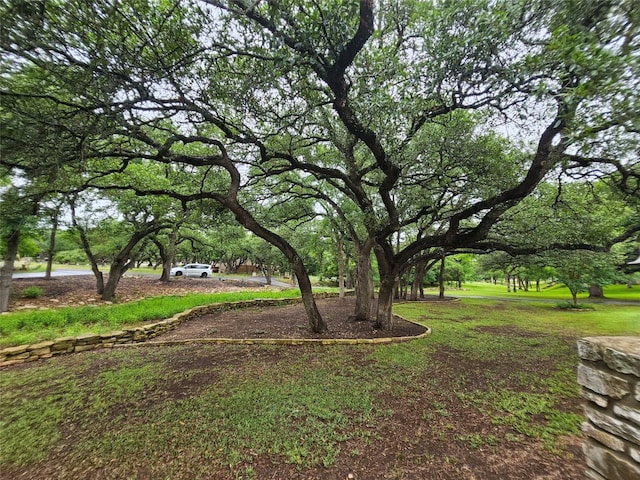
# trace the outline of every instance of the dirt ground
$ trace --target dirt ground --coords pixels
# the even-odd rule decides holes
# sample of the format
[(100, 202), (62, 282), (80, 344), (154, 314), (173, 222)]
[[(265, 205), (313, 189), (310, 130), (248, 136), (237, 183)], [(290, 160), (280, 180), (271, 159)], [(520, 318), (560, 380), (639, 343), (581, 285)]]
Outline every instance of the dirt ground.
[[(48, 280), (41, 278), (13, 279), (10, 301), (10, 310), (37, 308), (53, 308), (65, 306), (96, 304), (105, 304), (96, 292), (96, 282), (93, 275), (54, 277)], [(159, 282), (159, 272), (157, 277), (149, 276), (126, 276), (121, 279), (116, 291), (116, 302), (126, 302), (151, 296), (168, 295), (182, 295), (192, 292), (200, 292), (207, 293), (243, 290), (249, 288), (261, 288), (259, 284), (251, 284), (244, 282), (232, 280), (221, 281), (211, 278), (204, 279), (198, 278), (172, 278), (170, 282)], [(23, 294), (26, 287), (37, 286), (43, 289), (43, 294), (37, 298), (25, 298)], [(265, 289), (270, 287), (261, 287)]]
[[(423, 378), (412, 378), (411, 383), (422, 387), (404, 396), (391, 393), (380, 401), (391, 407), (391, 416), (373, 429), (378, 441), (365, 444), (353, 439), (345, 444), (333, 467), (299, 471), (296, 467), (257, 457), (254, 464), (257, 479), (377, 480), (385, 478), (451, 480), (499, 480), (504, 479), (575, 480), (585, 478), (580, 436), (565, 437), (556, 453), (549, 451), (538, 442), (528, 440), (470, 448), (469, 441), (475, 433), (502, 438), (508, 433), (504, 426), (493, 425), (485, 415), (456, 398), (452, 393), (461, 386), (455, 383), (464, 377), (466, 390), (483, 389), (486, 385), (473, 383), (490, 369), (497, 378), (506, 378), (513, 370), (543, 373), (549, 367), (522, 359), (523, 365), (497, 361), (480, 365), (467, 362), (455, 352), (442, 347), (431, 355), (430, 368)], [(200, 337), (249, 337), (309, 336), (304, 311), (300, 305), (282, 307), (254, 308), (226, 312), (192, 320), (156, 340), (167, 340)], [(16, 309), (99, 303), (91, 276), (35, 280), (15, 280), (11, 308)], [(123, 279), (118, 289), (118, 302), (159, 294), (181, 294), (193, 291), (208, 292), (247, 288), (239, 282), (221, 282), (210, 279), (180, 279), (164, 284), (148, 277)], [(353, 300), (332, 299), (318, 302), (331, 330), (322, 337), (373, 337), (379, 334), (367, 323), (346, 322), (353, 309)], [(215, 348), (194, 350), (188, 355), (181, 353), (171, 364), (186, 370), (202, 368), (202, 362), (223, 363), (231, 368), (242, 364), (244, 347), (220, 345)], [(251, 349), (251, 355), (264, 356), (265, 363), (282, 362), (302, 349), (313, 349), (321, 353), (322, 346), (283, 346), (273, 349)], [(38, 474), (39, 478), (57, 478), (55, 472), (59, 465), (54, 462), (39, 466), (37, 471), (15, 472), (11, 474)], [(393, 335), (414, 335), (425, 331), (422, 327), (397, 320)], [(19, 299), (19, 292), (29, 285), (40, 285), (45, 291), (39, 299)], [(193, 384), (179, 386), (182, 395), (205, 387), (208, 381), (199, 376), (190, 380)], [(426, 422), (423, 408), (439, 404), (446, 415), (435, 415)], [(581, 411), (579, 400), (573, 400), (565, 409), (575, 412)], [(495, 335), (519, 335), (509, 329), (502, 331), (496, 327)], [(363, 355), (354, 350), (352, 361), (355, 365)], [(105, 351), (90, 354), (102, 357), (109, 354)], [(90, 478), (104, 478), (98, 470)]]

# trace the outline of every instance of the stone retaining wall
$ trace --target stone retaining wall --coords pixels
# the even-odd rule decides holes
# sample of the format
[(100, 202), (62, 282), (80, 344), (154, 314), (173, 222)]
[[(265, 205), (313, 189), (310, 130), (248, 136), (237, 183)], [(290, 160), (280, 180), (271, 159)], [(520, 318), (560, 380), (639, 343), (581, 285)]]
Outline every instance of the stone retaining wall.
[[(175, 315), (168, 319), (138, 327), (130, 328), (103, 334), (88, 334), (77, 337), (66, 337), (34, 344), (11, 347), (0, 350), (0, 367), (20, 363), (49, 358), (55, 355), (78, 352), (100, 348), (109, 348), (119, 345), (145, 342), (164, 333), (174, 329), (183, 322), (195, 317), (226, 310), (258, 306), (263, 307), (289, 305), (302, 302), (300, 297), (285, 299), (260, 299), (212, 304), (193, 308)], [(314, 294), (315, 298), (326, 298), (338, 296), (337, 294), (327, 293)]]
[(581, 360), (578, 369), (578, 382), (583, 388), (582, 392), (585, 399), (584, 411), (587, 419), (582, 428), (587, 437), (583, 447), (587, 462), (586, 478), (594, 480), (621, 480), (640, 479), (640, 337), (589, 337), (578, 341), (578, 350)]

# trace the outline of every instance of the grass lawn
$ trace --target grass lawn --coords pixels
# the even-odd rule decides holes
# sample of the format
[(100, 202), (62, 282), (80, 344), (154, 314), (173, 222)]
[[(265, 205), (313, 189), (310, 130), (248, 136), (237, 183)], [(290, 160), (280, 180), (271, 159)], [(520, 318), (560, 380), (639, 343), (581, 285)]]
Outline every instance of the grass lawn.
[(582, 419), (576, 377), (575, 340), (583, 336), (639, 334), (640, 320), (637, 306), (597, 305), (593, 311), (567, 312), (548, 304), (472, 299), (455, 302), (406, 303), (395, 306), (395, 312), (433, 328), (431, 337), (403, 344), (355, 346), (229, 346), (198, 345), (126, 348), (88, 352), (0, 369), (0, 478), (259, 479), (263, 478), (340, 479), (351, 473), (357, 478), (436, 478), (440, 479), (477, 478), (583, 478), (578, 435)]
[[(452, 288), (447, 288), (444, 294), (454, 296), (477, 296), (542, 300), (558, 300), (558, 302), (570, 302), (572, 299), (571, 294), (566, 286), (557, 284), (552, 286), (542, 285), (540, 293), (535, 290), (535, 284), (532, 284), (528, 292), (521, 290), (507, 292), (507, 287), (503, 284), (494, 284), (483, 282), (472, 282), (463, 284), (462, 289)], [(603, 288), (604, 294), (607, 299), (625, 301), (636, 301), (640, 302), (640, 285), (634, 285), (631, 289), (626, 285), (618, 284), (620, 285), (608, 285)], [(588, 292), (578, 294), (578, 301), (590, 301)], [(437, 294), (437, 289), (427, 289), (427, 293)]]
[(87, 333), (102, 334), (144, 322), (169, 318), (173, 315), (194, 307), (216, 303), (250, 300), (261, 298), (291, 298), (300, 296), (299, 290), (267, 291), (248, 291), (216, 293), (192, 293), (181, 296), (177, 295), (148, 298), (132, 302), (102, 306), (88, 306), (68, 307), (46, 310), (29, 310), (4, 313), (0, 322), (0, 349), (4, 346), (27, 344), (69, 336), (77, 336)]

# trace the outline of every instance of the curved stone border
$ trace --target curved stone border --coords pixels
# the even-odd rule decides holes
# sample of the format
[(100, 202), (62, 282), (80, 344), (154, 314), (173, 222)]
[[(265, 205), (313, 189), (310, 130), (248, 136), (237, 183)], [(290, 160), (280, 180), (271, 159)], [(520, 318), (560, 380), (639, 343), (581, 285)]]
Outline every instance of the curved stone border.
[(413, 336), (369, 338), (365, 339), (355, 338), (328, 338), (324, 339), (312, 338), (226, 338), (222, 337), (216, 338), (198, 338), (178, 340), (146, 342), (140, 345), (125, 344), (115, 345), (116, 347), (143, 346), (177, 345), (198, 343), (252, 345), (254, 344), (273, 345), (302, 345), (309, 344), (332, 345), (382, 344), (399, 343), (424, 338), (432, 334), (431, 328), (406, 319), (398, 315), (394, 315), (403, 320), (420, 326), (425, 328), (425, 332), (419, 335)]
[[(424, 337), (432, 333), (428, 326), (425, 333), (414, 337), (389, 337), (370, 339), (266, 339), (207, 338), (160, 342), (149, 342), (149, 340), (174, 329), (179, 325), (195, 317), (227, 310), (261, 306), (275, 306), (290, 305), (303, 302), (300, 297), (281, 299), (258, 299), (243, 301), (219, 303), (195, 307), (179, 313), (168, 319), (145, 325), (102, 334), (87, 334), (76, 337), (65, 337), (33, 344), (10, 347), (0, 350), (0, 367), (50, 358), (56, 355), (79, 352), (102, 348), (109, 348), (136, 345), (166, 345), (186, 343), (269, 344), (307, 344), (312, 343), (328, 345), (333, 344), (378, 344), (402, 342)], [(338, 294), (326, 293), (318, 293), (316, 299), (333, 298)]]

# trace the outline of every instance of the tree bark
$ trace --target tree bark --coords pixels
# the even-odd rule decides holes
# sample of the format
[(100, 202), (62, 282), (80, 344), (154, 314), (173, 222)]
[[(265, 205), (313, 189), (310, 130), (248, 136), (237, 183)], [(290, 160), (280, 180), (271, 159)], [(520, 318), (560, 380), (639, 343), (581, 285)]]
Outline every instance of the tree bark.
[(438, 279), (439, 283), (439, 297), (440, 299), (444, 299), (445, 295), (444, 276), (445, 278), (445, 259), (444, 255), (442, 259), (441, 259)]
[(589, 288), (589, 298), (605, 298), (602, 286), (601, 286), (597, 284), (591, 284)]
[(17, 256), (20, 239), (20, 230), (15, 230), (8, 236), (7, 241), (6, 250), (3, 258), (4, 262), (2, 268), (0, 268), (0, 312), (8, 312), (10, 293), (15, 262)]
[(101, 296), (102, 300), (109, 301), (113, 299), (116, 290), (120, 280), (122, 276), (126, 271), (131, 264), (130, 262), (124, 263), (118, 254), (118, 258), (111, 264), (109, 272), (107, 281), (105, 285)]
[(371, 301), (373, 294), (373, 287), (371, 279), (371, 257), (372, 239), (367, 239), (358, 250), (358, 254), (356, 270), (356, 301), (353, 319), (355, 321), (366, 321), (370, 320), (371, 314)]
[(70, 204), (72, 223), (74, 227), (78, 232), (80, 237), (82, 247), (90, 263), (92, 271), (96, 280), (96, 289), (98, 294), (102, 295), (105, 287), (103, 274), (99, 269), (96, 258), (93, 254), (84, 228), (78, 224), (75, 209), (75, 204), (72, 200)]
[(170, 275), (170, 271), (174, 261), (176, 248), (178, 230), (179, 228), (178, 226), (174, 226), (174, 227), (168, 236), (168, 243), (166, 248), (164, 252), (164, 256), (162, 256), (162, 248), (161, 250), (162, 264), (163, 270), (159, 281), (168, 282), (171, 280)]
[(380, 275), (380, 285), (378, 293), (378, 297), (376, 317), (374, 327), (383, 330), (392, 330), (393, 326), (393, 321), (392, 310), (394, 291), (396, 285), (398, 274), (395, 268), (392, 249), (387, 246), (376, 244), (374, 249), (378, 263), (378, 267)]
[(227, 164), (227, 170), (232, 176), (232, 188), (230, 194), (226, 197), (217, 197), (217, 200), (231, 211), (240, 224), (280, 250), (288, 260), (292, 269), (292, 280), (296, 278), (310, 326), (313, 332), (320, 333), (326, 331), (327, 326), (318, 309), (313, 295), (311, 282), (307, 271), (297, 252), (285, 239), (259, 224), (251, 214), (239, 204), (234, 192), (238, 188), (240, 176), (235, 166)]
[(312, 331), (317, 333), (321, 333), (327, 330), (327, 326), (318, 309), (313, 295), (311, 282), (303, 262), (297, 257), (294, 261), (293, 268), (297, 278), (298, 278), (298, 286), (300, 290), (304, 305)]
[(377, 311), (375, 324), (375, 328), (390, 331), (393, 327), (393, 319), (392, 310), (394, 291), (396, 283), (395, 275), (388, 274), (388, 275), (380, 280), (380, 286), (378, 296)]
[(53, 259), (55, 252), (55, 247), (56, 235), (59, 223), (58, 211), (56, 211), (53, 216), (52, 221), (52, 227), (49, 239), (49, 243), (47, 251), (47, 261), (45, 275), (44, 279), (51, 279)]
[(426, 273), (427, 260), (421, 260), (415, 265), (413, 282), (412, 282), (410, 294), (409, 299), (411, 301), (418, 301), (418, 294), (422, 299), (423, 295), (423, 289), (424, 277)]
[(336, 249), (338, 268), (338, 278), (339, 298), (344, 298), (345, 296), (344, 267), (344, 258), (342, 248), (342, 238), (340, 233), (337, 233), (337, 242)]
[(272, 285), (272, 273), (273, 269), (272, 265), (269, 263), (264, 267), (265, 281), (266, 285)]
[(151, 229), (147, 228), (134, 233), (125, 246), (117, 255), (111, 264), (107, 281), (104, 287), (101, 298), (106, 301), (112, 300), (120, 280), (125, 272), (135, 264), (136, 258), (132, 258), (132, 251), (140, 241), (155, 230), (163, 228), (159, 226)]

